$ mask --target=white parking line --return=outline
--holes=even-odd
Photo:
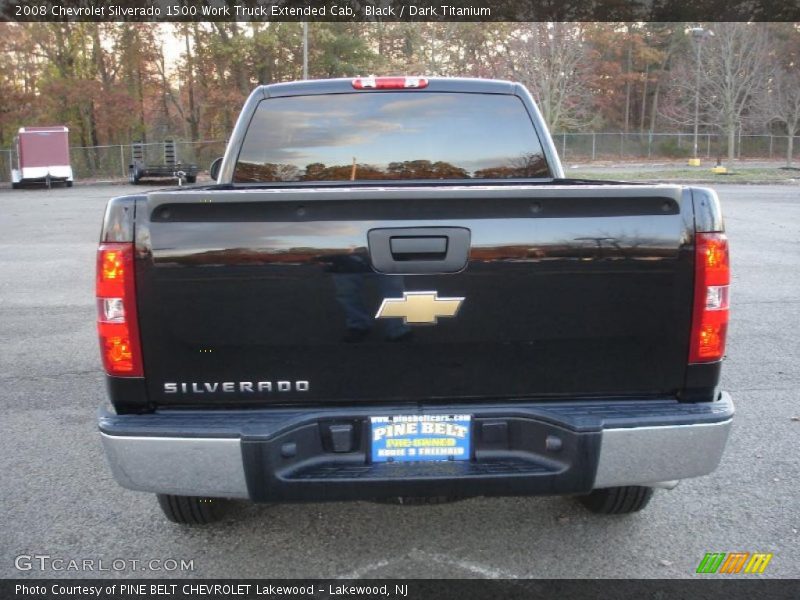
[[[358,579],[362,578],[367,574],[373,571],[389,565],[394,561],[384,560],[380,560],[345,574],[336,576],[335,579]]]
[[[422,552],[418,553],[431,561],[450,566],[455,566],[461,569],[485,578],[494,579],[517,579],[519,576],[508,571],[489,566],[478,564],[458,558],[453,558],[445,555],[434,553]]]

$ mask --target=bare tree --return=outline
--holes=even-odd
[[[702,42],[702,48],[692,52],[687,51],[682,54],[682,60],[673,67],[666,104],[662,108],[662,116],[667,120],[685,127],[695,122],[695,97],[699,102],[699,124],[706,128],[719,128],[727,141],[727,161],[731,162],[735,157],[737,134],[745,121],[759,119],[759,108],[774,70],[774,47],[770,44],[768,27],[763,23],[717,23],[706,30],[710,32]]]
[[[708,39],[702,53],[700,99],[708,123],[718,126],[727,137],[727,157],[729,162],[733,161],[735,153],[736,134],[742,124],[743,119],[753,107],[757,97],[765,91],[773,70],[771,58],[768,29],[764,23],[716,23],[711,28],[715,36]]]
[[[590,109],[591,101],[589,51],[583,39],[584,27],[581,23],[555,23],[529,23],[520,26],[506,42],[509,61],[509,69],[514,78],[526,84],[535,98],[544,118],[551,129],[562,129],[588,125],[594,119]]]
[[[796,70],[781,69],[777,71],[767,94],[764,95],[767,120],[768,124],[774,124],[785,130],[788,137],[787,142],[787,148],[786,163],[788,167],[792,167],[793,153],[793,139],[800,131],[800,73]]]

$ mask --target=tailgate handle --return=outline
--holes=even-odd
[[[441,236],[434,237],[428,236],[422,237],[391,237],[390,242],[391,254],[395,260],[408,260],[419,259],[423,260],[440,259],[444,258],[447,250],[447,237]]]
[[[368,239],[370,260],[374,270],[380,273],[391,274],[428,274],[457,273],[466,267],[471,245],[471,233],[469,229],[461,227],[411,227],[407,228],[384,228],[368,230]]]

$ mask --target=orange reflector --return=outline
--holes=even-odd
[[[720,322],[714,323],[708,322],[704,322],[698,334],[696,360],[693,362],[699,362],[719,360],[724,354],[727,329],[727,322]]]
[[[101,276],[102,280],[106,281],[113,280],[120,280],[124,275],[122,255],[119,251],[108,250],[102,253]]]
[[[698,234],[699,251],[704,259],[705,265],[705,277],[707,285],[728,285],[730,280],[728,246],[727,237],[723,234]]]
[[[112,371],[119,373],[129,373],[134,370],[133,355],[130,341],[128,337],[112,336],[105,336],[103,339],[105,345],[104,352],[106,361],[110,366]]]

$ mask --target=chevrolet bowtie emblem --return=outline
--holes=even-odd
[[[437,292],[433,291],[427,292],[403,292],[403,298],[388,298],[384,299],[377,313],[375,318],[403,317],[405,324],[436,324],[439,317],[454,317],[458,311],[464,298],[438,298]]]

